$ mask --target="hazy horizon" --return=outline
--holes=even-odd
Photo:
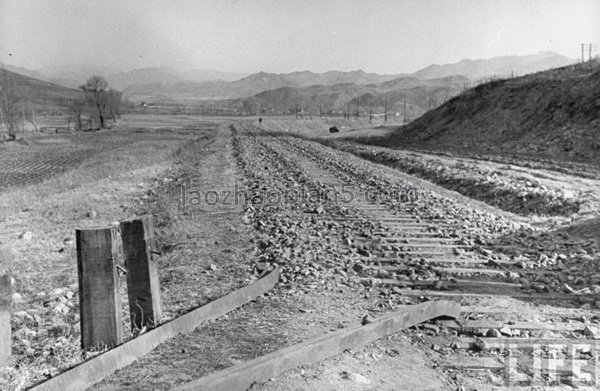
[[[432,64],[454,63],[464,59],[485,59],[499,56],[528,55],[548,50],[577,60],[580,56],[582,43],[597,43],[600,36],[600,2],[589,0],[568,1],[550,0],[525,2],[512,0],[480,1],[413,1],[376,0],[367,3],[359,0],[337,1],[243,0],[207,1],[98,1],[4,0],[0,5],[0,62],[36,70],[52,67],[83,66],[109,67],[121,71],[143,68],[166,67],[181,71],[197,69],[246,74],[259,72],[284,73],[308,70],[314,72],[362,70],[369,73],[391,74],[410,73]]]

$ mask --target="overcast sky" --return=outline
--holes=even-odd
[[[36,69],[53,65],[89,64],[113,66],[125,70],[144,67],[167,66],[182,69],[196,68],[248,73],[263,71],[280,73],[302,70],[321,72],[334,69],[344,71],[362,69],[369,72],[388,73],[411,72],[433,63],[451,63],[466,58],[489,58],[500,55],[529,54],[549,50],[578,59],[582,42],[598,43],[600,39],[600,0],[273,0],[0,0],[0,62]]]

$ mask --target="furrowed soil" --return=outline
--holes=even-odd
[[[488,346],[475,351],[469,339],[504,335],[513,338],[575,338],[582,343],[600,336],[600,320],[596,314],[600,299],[600,250],[596,232],[600,224],[594,214],[598,183],[589,177],[557,175],[557,171],[409,151],[394,151],[320,137],[309,141],[332,122],[295,120],[233,121],[180,117],[130,117],[121,130],[91,135],[96,153],[43,183],[11,188],[0,194],[4,215],[0,242],[14,244],[16,291],[22,296],[13,313],[13,365],[3,370],[5,386],[17,390],[61,371],[91,355],[80,353],[75,259],[74,228],[105,225],[134,215],[149,214],[154,217],[159,248],[158,263],[166,321],[248,284],[276,267],[281,270],[280,282],[271,292],[213,321],[201,324],[191,333],[178,336],[162,344],[146,356],[93,386],[93,390],[167,389],[297,343],[361,323],[363,317],[376,318],[404,306],[442,298],[459,302],[463,307],[460,323],[480,322],[480,326],[463,328],[447,322],[435,321],[409,329],[320,362],[296,368],[274,378],[255,381],[251,390],[392,389],[436,390],[473,389],[506,385],[497,370],[470,371],[450,365],[468,360],[501,357],[506,353]],[[39,140],[34,148],[58,148],[59,143]],[[70,192],[61,190],[62,183],[71,183]],[[129,339],[140,331],[127,329]],[[539,335],[549,327],[553,335]],[[546,378],[542,386],[554,384]]]

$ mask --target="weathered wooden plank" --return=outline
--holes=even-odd
[[[517,338],[513,337],[499,338],[470,338],[462,337],[460,338],[456,338],[451,341],[451,345],[459,349],[476,349],[480,341],[482,341],[487,349],[507,349],[513,346],[519,349],[531,349],[535,346],[547,348],[550,345],[561,345],[570,346],[574,344],[582,344],[580,345],[590,344],[590,347],[596,344],[595,340],[576,339],[556,338]]]
[[[473,320],[460,322],[460,326],[453,322],[440,321],[449,328],[460,329],[499,329],[506,326],[512,329],[529,330],[570,331],[581,331],[585,328],[586,324],[581,322],[574,323],[550,322],[545,323],[537,322],[526,322],[518,321],[511,324],[506,322],[489,320]]]
[[[121,342],[123,336],[120,297],[118,293],[118,273],[112,253],[112,237],[110,228],[76,230],[77,261],[79,286],[81,338],[82,349],[90,349],[100,345],[113,346]]]
[[[415,255],[409,254],[407,259],[399,258],[398,257],[380,258],[375,259],[376,262],[385,263],[404,263],[408,261],[416,261],[421,259],[421,258],[425,260],[427,264],[456,264],[479,265],[485,265],[489,263],[489,260],[468,258],[449,258],[443,253],[432,253],[436,256],[429,255],[422,253],[415,253]],[[511,265],[511,262],[505,261],[494,260],[497,264]]]
[[[343,352],[344,350],[364,345],[377,339],[394,333],[430,319],[442,316],[457,317],[460,311],[460,306],[455,303],[436,301],[406,307],[375,322],[364,326],[356,326],[349,329],[318,337],[290,347],[268,354],[264,356],[193,381],[173,389],[178,391],[189,390],[235,391],[246,390],[252,383],[263,381],[302,364],[316,362]]]
[[[181,333],[189,333],[202,323],[219,317],[269,291],[276,285],[279,279],[279,270],[277,269],[261,279],[176,319],[161,325],[138,337],[77,366],[34,387],[31,391],[78,391],[83,390],[100,381],[117,370],[130,364],[142,356],[148,353],[161,343]]]
[[[514,307],[486,306],[461,306],[461,313],[480,313],[491,314],[503,313],[510,314],[523,314],[523,309],[518,306]],[[588,315],[589,317],[590,310],[575,308],[553,307],[549,306],[541,310],[541,314],[547,316],[551,316],[555,315],[572,317],[584,315]]]
[[[497,276],[504,276],[507,272],[504,270],[481,268],[472,268],[450,267],[439,267],[435,266],[430,269],[449,274],[483,274]],[[376,270],[381,270],[389,272],[398,272],[405,271],[413,267],[405,265],[399,266],[387,266],[365,266],[365,269]]]
[[[500,370],[504,370],[506,366],[502,359],[493,357],[467,357],[457,356],[448,359],[441,365],[448,368],[461,369],[475,369],[496,371]]]
[[[415,290],[409,289],[402,289],[396,293],[408,296],[450,297],[455,297],[459,298],[470,297],[479,297],[504,296],[517,299],[530,300],[558,300],[577,301],[582,298],[596,298],[599,294],[573,295],[575,294],[534,294],[498,292],[488,293],[480,293],[460,292],[456,291],[452,292],[446,291],[424,290],[416,289]]]
[[[415,237],[393,236],[382,236],[378,237],[387,244],[395,244],[400,245],[414,243],[419,243],[448,244],[460,244],[460,239],[455,238],[427,237]]]
[[[6,365],[8,360],[11,355],[11,349],[12,345],[11,336],[11,315],[10,310],[12,290],[11,283],[12,255],[8,247],[4,246],[0,246],[0,367]]]
[[[127,281],[129,305],[132,327],[140,329],[146,326],[153,327],[160,322],[162,315],[162,309],[157,262],[153,259],[152,252],[156,250],[153,226],[151,216],[144,217],[121,222],[121,233],[123,244],[123,251],[127,273]]]
[[[462,280],[457,279],[452,281],[435,279],[427,280],[408,281],[395,279],[371,278],[371,283],[378,285],[390,285],[407,287],[434,286],[437,284],[443,284],[447,289],[458,288],[489,287],[494,289],[503,288],[521,288],[521,284],[509,283],[492,281]]]

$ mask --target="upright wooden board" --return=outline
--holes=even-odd
[[[297,345],[282,349],[251,361],[223,370],[175,388],[171,391],[198,390],[225,391],[238,391],[247,390],[253,383],[263,381],[303,364],[313,363],[338,354],[348,349],[364,345],[375,340],[428,320],[443,316],[457,318],[460,313],[460,306],[455,303],[444,301],[434,301],[406,307],[399,311],[385,316],[376,322],[362,326],[358,326],[312,339]]]
[[[4,246],[0,246],[0,367],[5,366],[11,354],[11,347],[12,343],[11,338],[11,315],[10,310],[12,290],[11,285],[11,273],[12,255],[8,248]]]
[[[152,256],[152,251],[156,249],[152,220],[149,215],[144,217],[121,222],[121,233],[123,244],[123,251],[127,273],[128,296],[132,327],[140,329],[146,326],[154,327],[159,323],[162,316],[162,308],[157,263]]]
[[[121,342],[123,334],[120,300],[118,292],[118,275],[112,252],[111,228],[76,230],[77,258],[79,285],[80,309],[81,341],[83,349],[93,348],[99,345],[113,346]]]

